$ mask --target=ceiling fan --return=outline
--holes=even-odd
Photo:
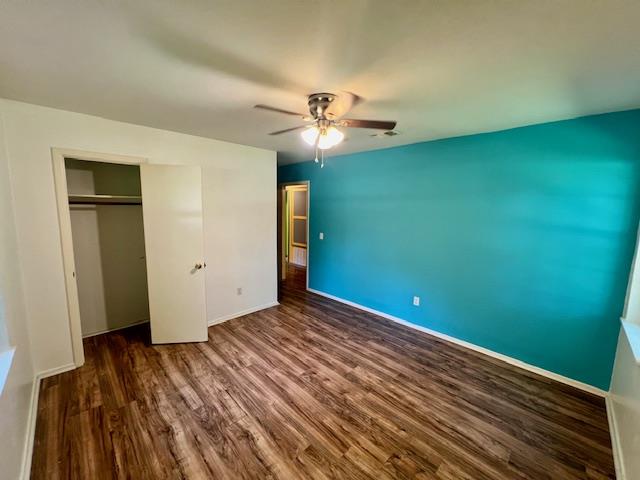
[[[312,123],[269,133],[269,135],[278,135],[302,129],[301,135],[304,141],[308,144],[315,147],[316,153],[315,161],[318,162],[318,152],[321,152],[321,167],[324,167],[323,156],[324,150],[334,147],[344,139],[344,134],[337,127],[378,129],[392,132],[396,125],[395,121],[364,120],[343,118],[347,112],[362,100],[355,94],[344,92],[339,95],[328,93],[315,93],[308,96],[308,103],[310,115],[306,115],[278,108],[260,104],[253,106],[257,108],[299,117],[303,120]]]

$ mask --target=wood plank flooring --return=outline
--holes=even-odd
[[[85,339],[86,363],[82,368],[43,380],[40,394],[32,475],[34,479],[316,479],[614,479],[614,470],[604,400],[363,312],[304,291],[292,284],[284,286],[281,305],[209,328],[208,343],[150,346],[147,328],[138,327]]]

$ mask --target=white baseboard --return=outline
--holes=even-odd
[[[208,326],[210,326],[225,322],[226,321],[256,312],[265,309],[273,307],[279,305],[279,302],[275,301],[255,307],[229,315],[216,318],[208,321]]]
[[[621,448],[618,427],[615,410],[613,399],[611,394],[608,394],[605,398],[607,414],[612,446],[613,455],[617,480],[626,480],[627,478],[624,465],[622,449]]]
[[[25,442],[25,446],[23,450],[22,464],[20,478],[22,480],[28,480],[30,477],[32,456],[35,437],[35,430],[38,406],[38,401],[40,386],[40,379],[35,377],[32,385],[29,410],[27,422],[27,428]]]
[[[43,379],[56,375],[75,369],[76,365],[73,363],[68,363],[68,364],[43,371],[36,375],[36,379],[42,380]]]
[[[104,330],[96,332],[83,335],[83,338],[88,338],[99,335],[112,332],[121,330],[146,323],[149,323],[150,320],[148,318],[143,320],[139,321],[119,327]]]
[[[23,452],[20,480],[28,480],[30,477],[33,451],[35,438],[35,434],[40,386],[42,379],[68,371],[77,367],[72,363],[63,366],[51,369],[38,373],[34,378],[31,393],[29,411],[27,422],[27,427],[25,445]]]
[[[590,393],[603,397],[607,397],[607,393],[603,390],[593,386],[535,366],[508,356],[471,343],[407,321],[402,319],[341,298],[315,289],[307,288],[308,291],[356,308],[428,334],[451,343],[464,347],[477,352],[500,360],[512,365],[537,374],[571,386]]]

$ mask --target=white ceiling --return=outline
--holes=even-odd
[[[283,162],[311,159],[311,153],[296,132],[271,138],[267,133],[299,124],[296,118],[252,109],[253,104],[262,103],[306,113],[306,94],[318,91],[351,91],[366,99],[349,117],[398,120],[398,137],[372,138],[373,131],[348,129],[347,140],[335,153],[347,153],[630,108],[640,107],[640,1],[636,0],[422,0],[408,1],[302,0],[206,1],[138,0],[134,2],[110,0],[0,0],[0,96],[8,98],[280,151]]]

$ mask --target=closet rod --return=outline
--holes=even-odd
[[[138,205],[142,204],[142,196],[129,196],[107,195],[68,195],[69,204],[101,204],[124,205]]]

